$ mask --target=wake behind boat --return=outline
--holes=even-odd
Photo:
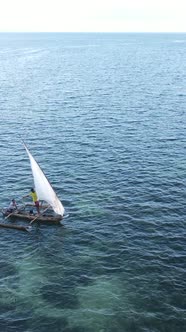
[[[7,209],[3,209],[2,212],[6,219],[13,218],[28,220],[31,225],[34,221],[47,222],[56,223],[60,223],[63,218],[64,214],[64,208],[61,202],[57,196],[49,181],[32,155],[24,143],[24,146],[28,155],[30,162],[34,183],[36,193],[39,201],[45,202],[48,204],[40,204],[39,209],[40,207],[40,214],[34,214],[34,206],[28,203],[23,205],[23,206],[12,211],[8,211]]]

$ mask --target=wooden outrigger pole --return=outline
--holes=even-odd
[[[0,223],[0,227],[14,229],[25,231],[30,232],[32,228],[31,226],[27,226],[19,225],[12,224]]]
[[[31,220],[30,224],[31,224],[43,214],[45,213],[43,212],[46,212],[50,207],[51,206],[47,206],[47,207],[42,213],[38,215],[32,220]]]

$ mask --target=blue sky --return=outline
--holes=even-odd
[[[85,32],[147,32],[186,32],[186,0],[95,0],[0,0],[0,32],[23,32],[40,31]]]

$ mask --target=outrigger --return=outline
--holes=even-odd
[[[8,209],[3,209],[2,212],[6,220],[7,219],[23,219],[29,221],[30,225],[36,221],[42,222],[57,223],[61,224],[64,214],[64,208],[61,202],[57,196],[54,190],[46,177],[38,164],[30,152],[25,144],[24,145],[29,158],[32,172],[34,181],[34,184],[38,199],[43,202],[45,202],[48,204],[40,204],[40,214],[33,214],[33,205],[28,203],[23,204],[23,206],[11,212],[11,213],[6,210]],[[23,230],[28,230],[28,226],[26,226],[11,224],[0,223],[0,227],[15,228]]]

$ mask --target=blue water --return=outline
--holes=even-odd
[[[62,201],[69,216],[64,222],[64,227],[34,224],[32,233],[0,228],[0,331],[5,332],[169,332],[181,332],[186,330],[186,320],[185,193],[186,66],[186,34],[101,34],[0,34],[0,159],[1,207],[6,206],[13,197],[19,202],[20,198],[28,192],[33,184],[29,162],[21,140],[25,140],[32,153],[40,164]]]

